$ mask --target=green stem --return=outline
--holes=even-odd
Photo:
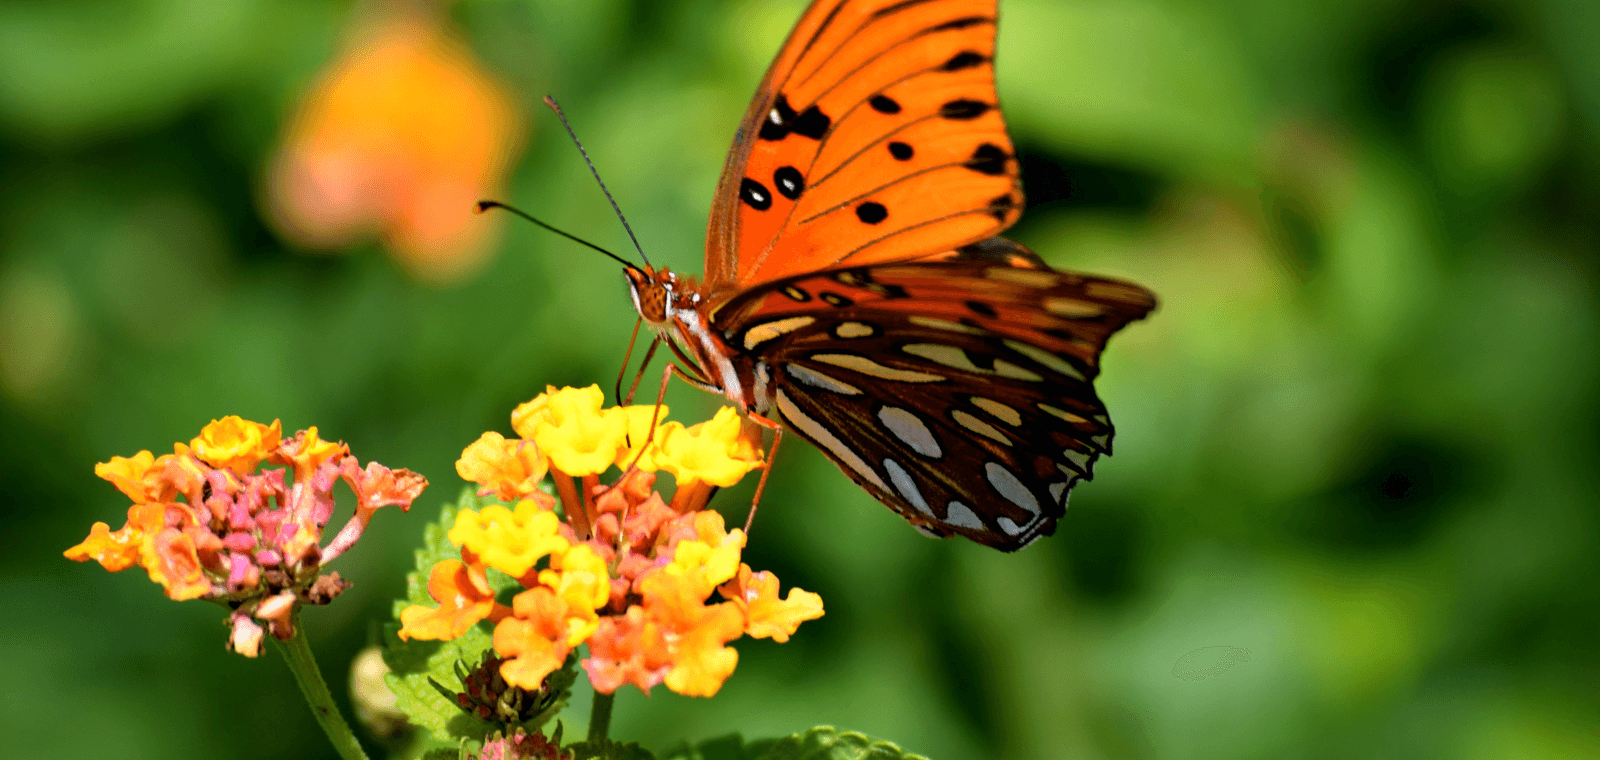
[[[367,756],[362,749],[356,737],[340,713],[316,663],[297,616],[294,622],[295,634],[290,640],[277,642],[281,645],[287,663],[319,723],[340,756],[345,760],[367,760]]]
[[[603,693],[596,690],[594,694],[588,731],[587,740],[592,743],[602,742],[608,738],[609,728],[614,700],[614,694]]]

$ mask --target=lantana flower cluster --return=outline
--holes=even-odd
[[[321,440],[314,425],[284,440],[279,420],[267,425],[232,416],[210,422],[189,444],[175,443],[174,453],[156,457],[148,450],[95,465],[95,472],[133,500],[125,525],[114,532],[106,522],[95,522],[87,539],[64,552],[67,558],[79,561],[95,560],[112,573],[138,565],[175,600],[203,599],[227,605],[230,610],[230,649],[251,658],[259,655],[264,629],[282,641],[293,637],[295,617],[301,604],[326,604],[350,585],[336,573],[321,574],[322,566],[344,553],[360,538],[377,508],[395,504],[405,511],[427,485],[426,479],[406,469],[392,470],[372,461],[363,468],[345,444]],[[334,510],[333,487],[343,479],[358,497],[354,514],[328,544],[320,543]],[[287,467],[257,471],[263,462]]]
[[[512,412],[515,440],[490,431],[466,448],[457,464],[458,474],[508,504],[460,512],[447,536],[462,556],[434,564],[427,585],[436,607],[414,605],[401,611],[401,638],[450,640],[484,620],[494,623],[493,644],[506,683],[533,690],[578,646],[587,643],[589,656],[580,661],[597,692],[610,693],[630,682],[647,693],[658,684],[683,695],[713,696],[737,666],[737,651],[725,645],[745,634],[785,642],[802,622],[823,615],[821,597],[794,587],[780,599],[778,578],[740,562],[746,531],[727,528],[720,514],[704,509],[715,488],[731,486],[762,464],[761,452],[733,408],[723,408],[711,420],[691,426],[665,421],[651,430],[652,419],[668,409],[651,405],[603,408],[604,395],[598,386],[549,390]],[[506,605],[498,601],[486,575],[490,567],[515,579],[523,588]],[[669,500],[653,488],[659,472],[671,474],[677,486]],[[599,476],[615,465],[624,473],[610,485],[599,484]],[[547,473],[552,478],[564,521],[557,516],[558,501],[540,487]]]

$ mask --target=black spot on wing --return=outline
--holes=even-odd
[[[831,118],[822,112],[816,105],[812,105],[794,119],[793,132],[812,139],[820,139],[827,131],[831,124]]]
[[[912,147],[907,143],[895,141],[888,143],[888,149],[892,157],[899,161],[906,161],[913,157],[914,151]]]
[[[941,71],[949,72],[961,70],[978,66],[991,60],[978,52],[969,50],[958,53],[939,67]]]
[[[883,205],[876,202],[868,201],[857,206],[855,211],[858,219],[864,223],[871,224],[877,224],[883,221],[887,216],[887,210]]]
[[[940,106],[939,113],[941,117],[953,120],[973,120],[987,112],[992,106],[985,102],[967,99],[958,99],[944,103]]]
[[[784,166],[777,169],[774,173],[774,181],[779,193],[791,200],[798,199],[804,187],[804,178],[794,166]]]
[[[872,109],[883,114],[895,114],[901,112],[901,107],[899,103],[890,97],[881,94],[873,96],[869,101],[869,104]]]
[[[764,211],[770,208],[772,204],[772,197],[770,192],[762,183],[747,177],[742,180],[739,194],[742,201],[754,209],[760,211]]]
[[[981,301],[970,300],[965,302],[967,308],[976,313],[988,317],[993,318],[997,316],[996,310],[988,304]]]
[[[980,173],[993,176],[998,176],[1004,174],[1009,156],[1002,148],[991,143],[983,143],[975,150],[970,158],[964,163],[965,167]]]
[[[1017,205],[1016,199],[1009,193],[995,198],[990,201],[987,208],[989,214],[999,221],[1004,222]]]
[[[775,99],[773,105],[766,118],[762,120],[758,135],[761,139],[771,141],[782,140],[789,134],[792,129],[796,114],[789,104],[785,95],[779,94]]]

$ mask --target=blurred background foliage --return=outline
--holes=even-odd
[[[1162,309],[1112,341],[1100,386],[1118,426],[1117,452],[1076,495],[1058,534],[1017,555],[922,538],[801,443],[783,448],[748,560],[825,597],[829,612],[787,645],[742,641],[740,669],[714,700],[622,693],[613,733],[654,747],[736,731],[769,736],[834,722],[939,758],[1600,758],[1600,606],[1596,485],[1596,254],[1600,247],[1600,5],[1585,0],[1268,2],[1261,0],[1003,0],[998,75],[1032,203],[1013,234],[1058,266],[1132,278],[1161,294]],[[319,428],[363,457],[423,471],[435,484],[411,515],[387,514],[337,569],[357,585],[336,604],[307,614],[313,645],[334,681],[388,612],[425,521],[461,487],[451,465],[462,448],[548,384],[610,385],[634,318],[614,264],[536,228],[468,214],[471,199],[490,192],[620,252],[629,244],[539,95],[558,95],[655,262],[698,273],[711,191],[745,101],[803,4],[797,0],[472,0],[438,8],[313,0],[17,0],[0,5],[0,463],[6,524],[0,561],[3,753],[19,757],[331,757],[282,664],[227,655],[218,609],[170,602],[135,572],[117,576],[61,559],[97,519],[120,524],[125,500],[91,473],[93,462],[170,445],[224,414]],[[675,387],[674,418],[702,419],[716,399]],[[748,485],[720,497],[739,516]],[[566,720],[585,723],[586,692]]]

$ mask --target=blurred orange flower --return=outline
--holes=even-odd
[[[458,281],[481,266],[490,247],[493,224],[473,214],[474,201],[496,194],[525,128],[507,91],[440,23],[411,13],[391,13],[381,18],[360,20],[348,46],[330,63],[300,101],[269,172],[266,203],[273,222],[287,237],[306,247],[325,249],[345,247],[374,232],[380,234],[393,254],[413,274],[433,282]]]

